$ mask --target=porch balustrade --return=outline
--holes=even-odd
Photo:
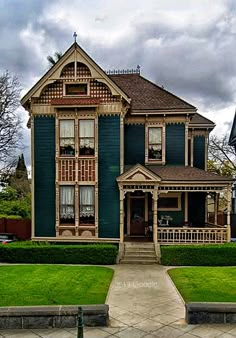
[[[189,228],[159,227],[158,230],[158,242],[162,244],[177,244],[182,243],[180,244],[195,243],[225,243],[228,239],[227,235],[228,233],[228,229],[224,227],[218,228]]]

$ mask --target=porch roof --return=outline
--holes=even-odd
[[[162,181],[173,181],[180,182],[187,181],[196,182],[200,181],[215,182],[215,181],[220,182],[218,183],[228,181],[229,183],[233,180],[232,177],[225,176],[221,176],[217,174],[207,171],[195,167],[185,166],[168,166],[146,165],[147,168],[156,174],[160,177],[161,177]]]
[[[171,183],[169,182],[178,183],[192,183],[190,184],[199,183],[204,183],[212,184],[216,183],[223,184],[229,184],[233,181],[232,177],[225,176],[221,176],[217,174],[194,167],[185,166],[151,165],[146,165],[142,167],[144,167],[155,174],[160,182],[161,183]],[[136,167],[137,166],[125,165],[125,172],[122,176],[127,172]]]

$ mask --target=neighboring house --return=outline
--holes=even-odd
[[[235,152],[236,154],[236,112],[234,118],[233,122],[229,139],[229,145],[233,147],[234,147]],[[236,183],[235,181],[232,187],[232,213],[235,214],[236,214]]]
[[[207,193],[214,192],[216,196],[225,188],[230,193],[231,179],[207,172],[208,137],[215,124],[199,114],[194,106],[190,104],[141,76],[139,71],[116,71],[106,74],[75,42],[61,58],[34,86],[22,99],[22,105],[29,112],[32,148],[32,239],[71,241],[99,241],[122,242],[131,238],[150,236],[154,242],[223,242],[230,238],[229,215],[230,205],[228,205],[227,228],[207,227]]]

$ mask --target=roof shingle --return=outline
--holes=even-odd
[[[159,86],[155,84],[144,78],[138,74],[116,74],[114,75],[110,75],[110,77],[132,100],[132,111],[139,110],[185,110],[196,111],[197,108]]]
[[[227,181],[227,180],[231,181],[232,179],[231,177],[223,176],[218,175],[208,171],[205,171],[201,169],[195,167],[183,166],[164,166],[150,165],[146,165],[147,168],[159,176],[162,180],[171,181],[195,181],[196,183],[199,181]]]

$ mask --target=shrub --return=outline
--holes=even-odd
[[[17,220],[22,219],[22,217],[17,215],[10,215],[0,214],[0,219],[4,218],[9,219]]]
[[[62,264],[114,264],[116,260],[117,252],[117,246],[110,244],[98,244],[76,245],[66,245],[58,244],[60,245],[39,244],[19,242],[15,242],[7,245],[0,245],[0,262],[19,263],[31,263]]]
[[[169,266],[236,266],[236,243],[224,243],[226,244],[208,245],[189,245],[167,246],[161,246],[161,264]]]

